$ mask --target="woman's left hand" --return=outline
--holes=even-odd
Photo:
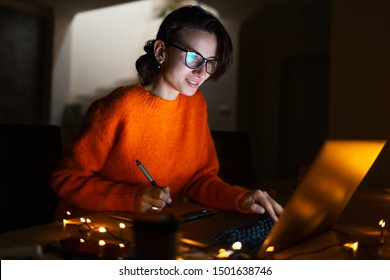
[[[241,198],[239,202],[239,207],[241,211],[246,213],[251,212],[259,214],[263,214],[266,212],[275,222],[278,221],[278,218],[283,211],[283,207],[274,200],[266,191],[262,191],[258,189],[259,190],[250,191]]]

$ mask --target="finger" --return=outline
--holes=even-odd
[[[276,222],[279,221],[279,218],[283,211],[283,209],[280,205],[275,202],[276,203],[271,203],[271,207],[270,208],[266,208],[266,210],[274,221]]]
[[[283,211],[283,207],[278,203],[270,196],[269,195],[267,192],[264,192],[264,194],[267,200],[270,204],[273,210],[277,216],[279,216],[281,215]]]
[[[283,212],[284,208],[279,204],[275,201],[274,202],[273,207],[277,215],[280,216]]]
[[[250,207],[250,210],[257,214],[263,214],[266,212],[276,223],[278,220],[278,216],[273,208],[270,203],[266,202],[268,203],[263,203],[264,206],[261,205],[257,203],[253,203]]]
[[[264,214],[266,210],[265,209],[265,208],[260,205],[256,203],[254,203],[250,206],[250,210],[254,213],[259,214]]]
[[[164,191],[166,194],[170,194],[170,188],[167,186],[159,188]]]
[[[170,194],[170,190],[169,187],[160,187],[162,188],[155,189],[152,195],[153,195],[153,199],[154,198],[161,200],[165,202],[165,204],[169,204],[173,202],[172,201]]]
[[[153,199],[156,199],[163,200],[166,195],[164,191],[163,192],[162,188],[153,188],[152,192],[151,190],[151,195]]]
[[[281,206],[277,203],[269,196],[267,192],[260,191],[256,191],[256,199],[255,199],[264,209],[268,214],[275,222],[279,220],[278,215]],[[259,211],[259,209],[256,210]]]
[[[151,186],[146,186],[141,189],[141,190],[136,200],[136,211],[143,213],[147,212],[159,212],[166,206],[166,202],[158,197],[164,194],[164,192],[163,191],[155,188]],[[151,211],[152,207],[155,207],[159,209],[155,209],[155,208]]]
[[[158,199],[152,198],[150,202],[150,207],[154,206],[155,207],[160,208],[158,209],[162,209],[166,206],[166,202],[164,200],[160,199]]]
[[[170,189],[167,185],[166,187],[161,188],[164,192],[166,195],[165,199],[163,199],[167,202],[165,203],[171,204],[172,202],[172,200],[170,194]]]
[[[279,218],[275,211],[272,207],[270,207],[268,208],[267,206],[266,211],[268,214],[273,220],[273,221],[278,222],[279,220]]]

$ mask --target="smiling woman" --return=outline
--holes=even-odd
[[[213,76],[217,70],[209,67],[209,61],[216,61],[216,55],[217,41],[215,35],[211,33],[193,28],[185,28],[185,36],[177,40],[183,45],[188,46],[189,51],[184,51],[170,46],[174,45],[160,40],[154,41],[154,52],[156,60],[158,64],[159,75],[155,77],[154,81],[143,86],[153,94],[169,100],[175,100],[180,92],[181,93],[188,96],[192,96],[196,91],[208,78],[212,76],[206,68],[213,69]],[[200,52],[204,53],[204,55],[213,59],[204,60]]]
[[[170,14],[165,18],[160,27],[155,40],[151,40],[147,42],[144,48],[146,54],[142,56],[137,60],[136,64],[141,84],[149,86],[155,86],[157,78],[163,78],[164,74],[173,70],[179,71],[181,66],[187,66],[187,72],[194,74],[193,78],[197,75],[196,79],[188,79],[195,83],[195,88],[199,87],[206,79],[218,80],[226,71],[231,66],[232,58],[232,43],[229,35],[219,20],[209,13],[198,7],[193,7],[190,9],[180,9]],[[206,78],[200,79],[202,72],[204,60],[198,65],[188,66],[188,54],[192,55],[196,54],[203,58],[207,58],[206,67],[213,64],[211,61],[218,60],[219,62],[213,71],[212,75],[205,70]],[[171,61],[178,69],[164,68],[171,67]],[[177,54],[184,50],[186,55]],[[172,46],[177,52],[171,52]],[[181,75],[186,75],[184,71]]]
[[[165,207],[183,196],[201,204],[218,209],[262,213],[266,211],[276,220],[278,215],[282,212],[282,207],[264,192],[257,190],[249,190],[239,186],[230,185],[218,177],[219,163],[207,121],[207,108],[205,98],[198,89],[205,81],[218,79],[230,66],[232,59],[232,45],[230,37],[221,23],[215,16],[197,6],[186,6],[173,11],[163,21],[155,39],[148,41],[143,49],[147,52],[136,61],[139,78],[139,83],[118,88],[108,95],[94,102],[88,111],[79,135],[71,145],[66,149],[64,158],[52,178],[52,187],[64,201],[89,210],[129,211],[141,213],[158,213]],[[143,163],[160,187],[155,189],[137,166],[136,159]],[[70,208],[60,209],[58,214]]]

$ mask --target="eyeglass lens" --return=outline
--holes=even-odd
[[[190,51],[186,51],[186,58],[185,62],[188,67],[192,69],[197,69],[203,65],[203,63],[206,63],[206,72],[210,74],[213,74],[215,71],[217,67],[217,61],[215,60],[207,60],[205,59],[200,55],[194,52]]]

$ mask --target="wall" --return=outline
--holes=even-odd
[[[39,9],[29,5],[25,5],[15,2],[10,3],[2,0],[0,3],[0,56],[1,60],[0,69],[0,94],[1,98],[0,109],[0,123],[19,123],[40,124],[49,122],[50,88],[50,79],[49,77],[51,69],[50,59],[51,53],[51,34],[52,18],[49,10],[43,8]]]
[[[52,84],[51,92],[52,96],[51,103],[51,118],[50,123],[52,124],[61,125],[65,106],[68,102],[71,83],[70,74],[71,61],[70,59],[71,55],[70,51],[71,41],[71,29],[70,27],[75,13],[59,9],[54,9],[54,15],[55,15],[53,43],[53,52]]]
[[[249,18],[243,23],[240,34],[240,43],[238,80],[238,129],[249,131],[252,139],[254,163],[257,179],[261,181],[274,180],[286,176],[297,176],[300,167],[308,164],[327,134],[327,104],[318,102],[316,96],[322,94],[320,100],[329,98],[327,87],[329,83],[326,67],[330,49],[330,1],[322,1],[267,1]],[[288,173],[281,172],[282,168],[281,162],[291,162],[295,164],[287,167]],[[323,115],[312,115],[312,112],[324,112]],[[317,135],[313,140],[314,128],[318,131]],[[286,131],[292,140],[286,141]],[[287,109],[291,113],[287,116],[283,115]],[[285,100],[295,101],[289,103]]]
[[[71,82],[69,102],[86,102],[89,104],[93,100],[110,92],[116,87],[122,85],[132,83],[137,81],[137,74],[135,68],[135,61],[143,52],[143,47],[146,41],[155,37],[156,32],[161,19],[154,16],[152,1],[141,1],[133,3],[113,6],[107,8],[89,11],[77,14],[74,19],[71,26],[72,30],[71,49]]]
[[[370,1],[360,0],[333,0],[332,5],[332,41],[331,48],[332,52],[331,67],[331,99],[329,127],[330,135],[336,138],[359,138],[390,139],[390,127],[389,123],[390,117],[390,85],[389,81],[390,73],[390,38],[389,34],[390,26],[390,2],[386,0],[374,0]],[[390,178],[388,171],[390,164],[390,151],[388,143],[367,177],[370,185],[376,185],[384,187],[389,186]]]
[[[133,63],[132,59],[141,52],[145,34],[140,38],[132,36],[134,24],[138,26],[136,15],[145,13],[145,7],[150,7],[152,1],[138,1],[133,3],[113,6],[107,10],[107,14],[104,12],[105,8],[93,10],[76,14],[71,10],[55,8],[54,42],[52,100],[51,123],[63,126],[64,139],[78,129],[83,113],[92,101],[109,92],[120,84],[125,84],[135,79],[135,74],[132,70]],[[145,18],[145,21],[150,19],[151,10]],[[129,9],[130,5],[135,8]]]

